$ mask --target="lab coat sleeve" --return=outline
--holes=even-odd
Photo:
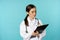
[[[20,33],[21,37],[26,39],[31,37],[31,34],[33,33],[26,33],[26,27],[23,21],[20,25]]]
[[[46,33],[46,30],[44,30],[40,35],[41,40],[43,37],[45,37]]]
[[[40,38],[43,38],[46,34],[46,30],[45,30],[40,34]],[[39,22],[42,26],[43,25],[40,19]]]

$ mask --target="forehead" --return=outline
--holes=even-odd
[[[36,11],[36,8],[33,8],[29,11]]]

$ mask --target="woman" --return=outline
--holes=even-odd
[[[38,26],[42,25],[42,22],[35,17],[36,15],[36,7],[32,4],[28,4],[30,5],[26,6],[26,9],[27,15],[20,25],[20,34],[23,39],[24,40],[40,40],[46,35],[46,31],[44,30],[40,35],[38,31],[34,32],[34,31],[37,27]],[[32,37],[33,36],[35,37]]]

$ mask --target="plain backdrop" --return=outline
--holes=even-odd
[[[19,31],[20,33],[19,25],[20,27],[20,24],[24,19],[26,15],[26,13],[25,9],[28,4],[34,4],[35,5],[37,9],[37,13],[36,17],[41,20],[43,24],[44,24],[48,23],[49,25],[46,30],[46,33],[47,31],[45,38],[44,36],[43,40],[60,40],[60,0],[0,0],[0,40],[22,40],[22,36],[21,38]]]

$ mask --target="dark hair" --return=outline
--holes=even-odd
[[[26,6],[26,12],[28,12],[33,8],[37,8],[32,4],[30,4]],[[27,17],[30,15],[27,14],[24,20],[25,21],[25,25],[28,26],[28,22]]]

